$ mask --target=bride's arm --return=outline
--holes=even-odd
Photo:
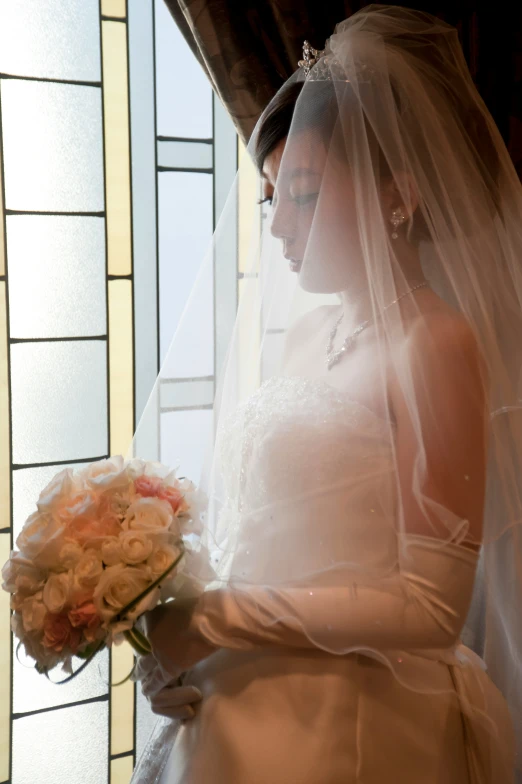
[[[428,515],[419,507],[414,476],[419,441],[406,404],[395,389],[392,400],[397,423],[396,450],[402,506],[403,528],[397,539],[398,565],[394,573],[380,579],[348,572],[343,586],[278,588],[267,586],[232,588],[206,592],[194,607],[181,648],[190,640],[211,646],[246,650],[262,646],[317,648],[339,653],[366,646],[378,649],[450,648],[459,637],[471,600],[478,548],[451,543],[442,518],[469,522],[468,540],[480,542],[486,459],[485,410],[480,363],[473,336],[461,322],[444,318],[413,336],[402,361],[408,362],[413,378],[427,468],[420,488]]]

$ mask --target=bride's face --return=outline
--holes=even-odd
[[[305,131],[292,138],[291,144],[283,139],[266,159],[263,169],[265,198],[271,199],[273,209],[271,229],[273,235],[282,239],[285,257],[289,260],[291,270],[299,274],[300,287],[311,292],[338,292],[362,287],[366,280],[357,224],[356,201],[349,166],[333,153],[328,153],[318,134],[312,131]]]

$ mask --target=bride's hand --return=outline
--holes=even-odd
[[[194,686],[183,686],[183,673],[177,678],[172,678],[171,674],[166,673],[154,656],[152,654],[138,657],[132,676],[132,681],[139,681],[144,695],[150,703],[152,711],[156,714],[183,721],[193,718],[195,714],[193,705],[202,699],[202,693]]]
[[[198,604],[199,599],[179,599],[158,606],[143,615],[145,629],[145,633],[151,644],[153,655],[165,672],[170,674],[172,679],[177,679],[182,672],[186,672],[196,664],[216,651],[216,647],[203,638],[196,624],[192,622],[194,611]]]

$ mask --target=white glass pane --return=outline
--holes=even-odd
[[[81,0],[4,0],[0,5],[0,72],[17,75],[86,81],[100,81],[100,65],[99,12],[98,3]]]
[[[13,713],[19,713],[44,709],[101,696],[107,693],[109,680],[108,650],[101,651],[90,664],[75,678],[67,684],[59,685],[50,681],[57,682],[66,678],[67,674],[58,667],[49,673],[50,680],[36,672],[33,660],[26,656],[22,646],[16,654],[18,642],[14,637],[13,662]],[[83,663],[81,659],[73,659],[73,669],[78,669]]]
[[[155,5],[157,109],[157,133],[161,136],[172,136],[190,138],[210,138],[212,134],[212,90],[208,79],[191,51],[169,12],[164,0],[156,0]]]
[[[13,539],[16,539],[25,521],[36,509],[36,502],[41,492],[55,475],[68,466],[79,471],[83,465],[88,465],[88,462],[74,464],[54,466],[44,466],[27,469],[20,469],[12,472],[13,482]]]
[[[213,148],[211,144],[206,143],[190,142],[160,141],[158,144],[158,166],[185,169],[210,169],[213,165]]]
[[[159,174],[159,225],[161,357],[163,362],[202,264],[205,259],[204,273],[194,293],[195,299],[188,304],[187,315],[182,324],[183,335],[176,336],[176,351],[173,362],[169,361],[162,371],[162,376],[177,377],[209,376],[213,374],[213,340],[211,331],[213,306],[212,263],[206,255],[209,251],[212,232],[212,176],[207,174],[169,172]]]
[[[93,87],[9,80],[1,80],[6,208],[14,210],[37,211],[97,212],[104,210],[101,104],[101,89]]]
[[[13,723],[13,784],[106,784],[108,771],[108,704],[103,702],[65,708],[16,719]]]
[[[214,396],[214,384],[213,380],[171,382],[162,380],[161,387],[161,405],[163,409],[168,408],[175,408],[200,407],[206,405],[212,405]]]
[[[60,337],[98,335],[106,333],[105,225],[103,219],[91,217],[21,216],[7,216],[7,240],[9,271],[10,315],[11,336],[15,338]]]
[[[13,438],[13,462],[22,464],[86,458],[107,453],[107,416],[106,341],[66,342],[15,344],[11,348],[12,408]]]
[[[161,456],[161,462],[172,467],[179,466],[178,475],[188,477],[197,484],[200,478],[203,460],[212,435],[213,410],[197,410],[161,414],[161,439],[162,443]]]

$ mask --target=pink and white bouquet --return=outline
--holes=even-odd
[[[182,557],[191,551],[191,534],[200,534],[199,521],[204,499],[192,482],[185,478],[176,479],[176,472],[159,463],[135,459],[127,461],[117,456],[92,463],[75,473],[70,467],[58,473],[40,495],[36,512],[29,517],[16,541],[16,548],[2,570],[3,588],[11,594],[12,628],[39,671],[46,673],[60,663],[67,672],[72,672],[72,656],[89,660],[104,646],[127,639],[140,654],[150,652],[148,641],[136,625],[137,618],[168,596],[175,596],[184,582]]]

